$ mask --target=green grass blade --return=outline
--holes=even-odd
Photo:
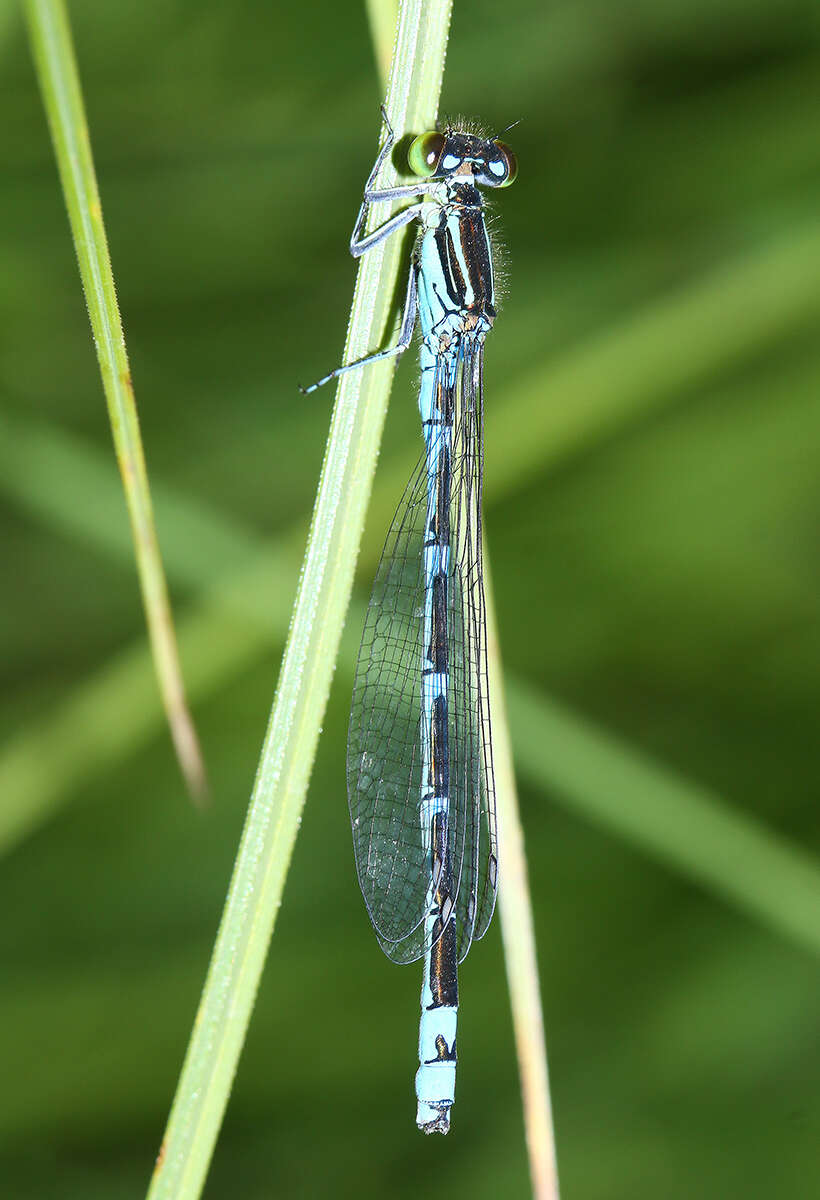
[[[498,901],[513,1021],[533,1195],[536,1200],[557,1200],[560,1192],[548,1073],[546,1041],[538,969],[531,893],[519,807],[492,584],[485,554],[488,659],[499,839],[500,881]]]
[[[37,74],[49,123],[80,270],[130,518],[139,579],[157,677],[176,752],[188,786],[195,797],[202,797],[206,790],[204,764],[186,700],[165,577],[157,539],[133,389],[116,295],[80,84],[66,8],[62,0],[26,0],[26,13]]]
[[[117,771],[161,731],[164,713],[157,699],[151,657],[141,640],[114,655],[104,667],[73,688],[69,697],[56,705],[48,717],[30,721],[3,748],[0,757],[0,853],[8,852],[63,807],[67,796],[76,795],[103,770]],[[282,591],[282,579],[298,577],[298,556],[287,559],[273,547],[254,566],[246,566],[229,586],[223,587],[179,622],[179,643],[187,664],[188,693],[198,701],[207,698],[270,650],[272,630],[285,637],[291,612]]]
[[[274,704],[229,893],[192,1036],[149,1194],[152,1200],[186,1200],[201,1194],[249,1021],[296,836],[346,614],[392,374],[389,363],[378,369],[345,375],[340,383],[299,587]],[[450,4],[403,0],[386,107],[398,135],[435,119],[449,25]],[[345,354],[347,361],[364,355],[383,340],[400,262],[400,248],[389,239],[378,252],[365,256],[359,268]]]
[[[508,681],[508,707],[515,735],[516,758],[523,774],[570,808],[640,848],[813,953],[820,953],[820,869],[816,860],[753,819],[731,809],[716,796],[664,768],[521,681]]]
[[[381,85],[386,87],[391,61],[398,9],[398,0],[365,0],[366,7],[378,73]]]
[[[820,314],[820,224],[810,220],[794,226],[754,251],[747,250],[606,328],[602,333],[521,375],[505,395],[503,415],[498,413],[488,444],[491,461],[487,482],[490,497],[514,484],[520,486],[554,464],[596,442],[714,375],[760,353],[801,329],[813,328]],[[528,430],[526,440],[517,435],[522,427]]]

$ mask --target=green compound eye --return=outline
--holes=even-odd
[[[446,140],[443,134],[436,131],[429,131],[419,136],[412,142],[408,154],[408,163],[411,170],[415,175],[422,177],[430,176],[435,173]]]
[[[501,142],[495,142],[507,167],[507,174],[505,180],[498,185],[501,187],[506,187],[511,185],[514,181],[518,172],[517,158],[509,146]]]

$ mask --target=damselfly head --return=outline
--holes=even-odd
[[[517,173],[517,160],[512,150],[497,138],[487,139],[465,132],[449,129],[444,132],[428,131],[415,139],[408,150],[408,161],[411,169],[417,176],[447,179],[460,178],[484,187],[506,187],[513,182]]]

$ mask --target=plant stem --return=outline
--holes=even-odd
[[[498,816],[500,873],[499,906],[506,967],[516,1045],[532,1187],[535,1200],[558,1200],[559,1188],[542,1006],[541,1001],[532,904],[518,799],[491,578],[485,549],[485,572],[488,659],[492,720],[493,748]]]
[[[178,759],[191,793],[199,799],[206,793],[205,770],[194,726],[187,705],[165,576],[159,550],[134,395],[103,220],[84,107],[67,12],[63,0],[26,0],[26,13],[36,69],[49,124],[85,294],[131,526],[139,579],[156,673]]]
[[[354,568],[369,498],[393,370],[389,360],[362,372],[347,373],[340,381],[297,597],[270,721],[221,925],[173,1107],[149,1192],[150,1200],[190,1200],[201,1193],[246,1033],[298,828],[352,587]],[[408,128],[426,128],[435,118],[449,27],[450,0],[402,0],[386,107],[398,137]],[[344,359],[355,360],[383,342],[401,258],[401,246],[389,238],[360,261]]]

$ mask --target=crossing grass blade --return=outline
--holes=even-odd
[[[725,801],[507,672],[506,687],[517,770],[553,802],[618,837],[814,955],[820,955],[820,864],[811,856]],[[189,666],[189,691],[200,701],[224,686],[287,632],[289,615],[280,580],[297,577],[300,563],[297,528],[287,537],[266,543],[246,528],[172,490],[157,487],[157,498],[172,536],[168,566],[178,583],[199,589],[202,597],[195,611],[180,622],[180,638]],[[7,851],[87,782],[143,747],[161,728],[161,711],[151,703],[150,658],[137,644],[115,657],[39,722],[33,722],[0,753],[0,793],[10,798],[0,811],[0,850]],[[84,534],[106,554],[126,558],[128,542],[92,515],[107,510],[115,496],[113,481],[98,454],[51,430],[27,430],[17,422],[16,444],[26,450],[19,468],[20,480],[34,472],[72,481],[95,500],[88,510]],[[235,555],[229,581],[215,589],[211,578],[214,560]],[[347,635],[340,644],[339,665],[352,676],[357,646]],[[348,627],[361,629],[362,611],[353,607]],[[366,564],[372,567],[375,547],[367,545]],[[119,714],[114,724],[103,719],[108,711]],[[394,480],[399,468],[384,472]]]
[[[37,74],[48,120],[73,237],[107,403],[115,448],[130,518],[137,567],[156,673],[177,756],[189,789],[196,800],[204,799],[207,790],[205,769],[194,725],[187,704],[166,581],[157,537],[135,399],[111,265],[82,94],[66,7],[63,0],[27,0],[25,8]],[[67,494],[63,501],[69,506],[73,499]]]
[[[265,743],[218,936],[171,1113],[149,1192],[149,1200],[191,1200],[201,1194],[250,1018],[298,828],[346,615],[392,376],[389,363],[369,371],[348,373],[340,382],[301,577]],[[386,108],[397,132],[429,124],[436,116],[450,17],[450,3],[402,0]],[[385,245],[360,263],[343,361],[355,360],[383,342],[400,263],[400,246]]]
[[[546,1041],[536,947],[532,898],[518,799],[512,739],[505,694],[505,688],[491,575],[485,546],[485,576],[489,681],[492,715],[494,769],[496,778],[501,875],[498,902],[515,1039],[532,1189],[535,1200],[558,1200],[559,1180],[548,1071]]]
[[[812,953],[820,954],[820,865],[817,860],[750,817],[739,814],[706,788],[699,787],[633,750],[627,750],[622,742],[520,681],[512,681],[508,689],[509,710],[516,730],[516,755],[523,773],[598,825],[614,830],[638,847],[740,908],[749,916],[774,928]]]

